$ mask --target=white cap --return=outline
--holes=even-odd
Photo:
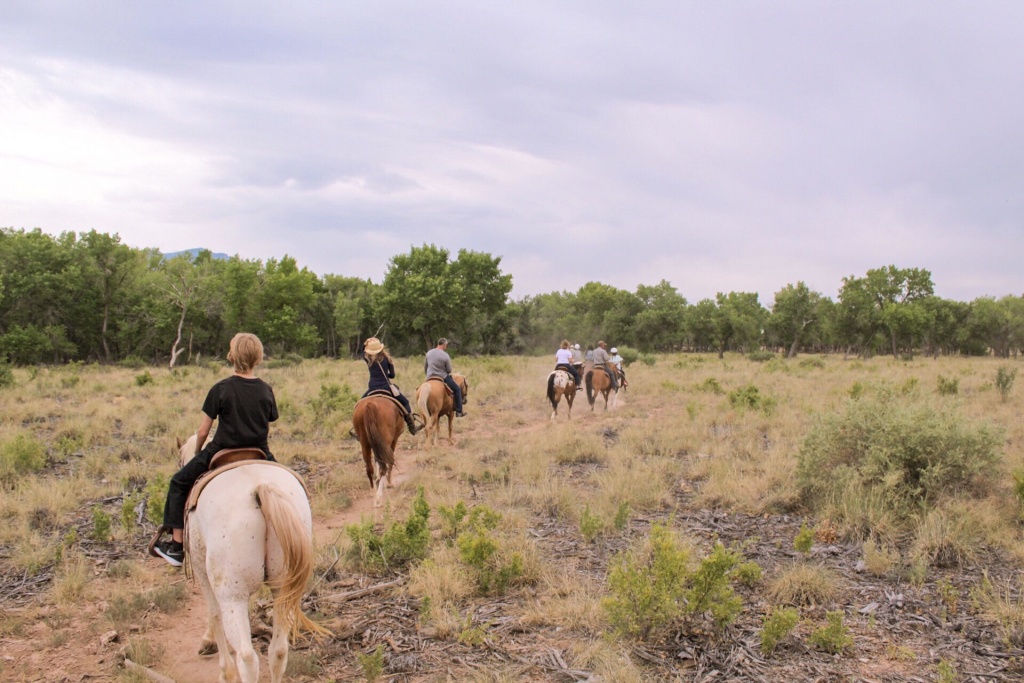
[[[617,348],[613,347],[610,352],[613,354],[617,353]]]
[[[580,346],[577,342],[574,346],[575,349],[578,350],[580,349]]]

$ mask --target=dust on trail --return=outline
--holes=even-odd
[[[148,635],[150,639],[161,644],[164,653],[159,664],[151,667],[156,671],[181,683],[218,680],[219,672],[219,655],[200,656],[197,651],[206,628],[206,602],[199,585],[191,581],[189,599],[184,607],[172,615],[162,616],[163,624],[155,628],[151,625]],[[313,517],[315,545],[336,541],[341,530],[348,524],[358,523],[361,518],[374,514],[373,493],[367,480],[364,496],[356,496],[352,507],[326,517]],[[392,487],[385,495],[385,500],[408,479],[416,465],[415,456],[416,451],[403,448],[401,441],[396,452],[397,464],[392,477]],[[260,653],[260,681],[270,681],[269,669],[265,655]],[[162,563],[160,559],[153,558],[152,563]],[[362,470],[362,461],[355,465]]]

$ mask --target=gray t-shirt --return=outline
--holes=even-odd
[[[583,364],[584,358],[582,352],[578,349],[571,349],[574,364]]]
[[[606,350],[598,346],[594,351],[593,361],[595,365],[602,365],[608,363],[610,360],[610,356]]]
[[[452,373],[452,365],[450,357],[443,349],[435,347],[427,352],[425,359],[425,372],[427,378],[434,377],[441,377],[443,378]]]

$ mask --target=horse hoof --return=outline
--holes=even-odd
[[[201,656],[207,656],[215,654],[218,652],[218,646],[216,642],[203,642],[197,653]]]

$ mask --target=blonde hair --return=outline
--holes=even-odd
[[[231,339],[227,360],[233,364],[235,372],[245,374],[250,372],[263,361],[263,345],[256,335],[249,333],[238,333]]]
[[[561,343],[561,348],[564,349],[568,349],[570,348],[570,344],[568,340],[563,340]]]

